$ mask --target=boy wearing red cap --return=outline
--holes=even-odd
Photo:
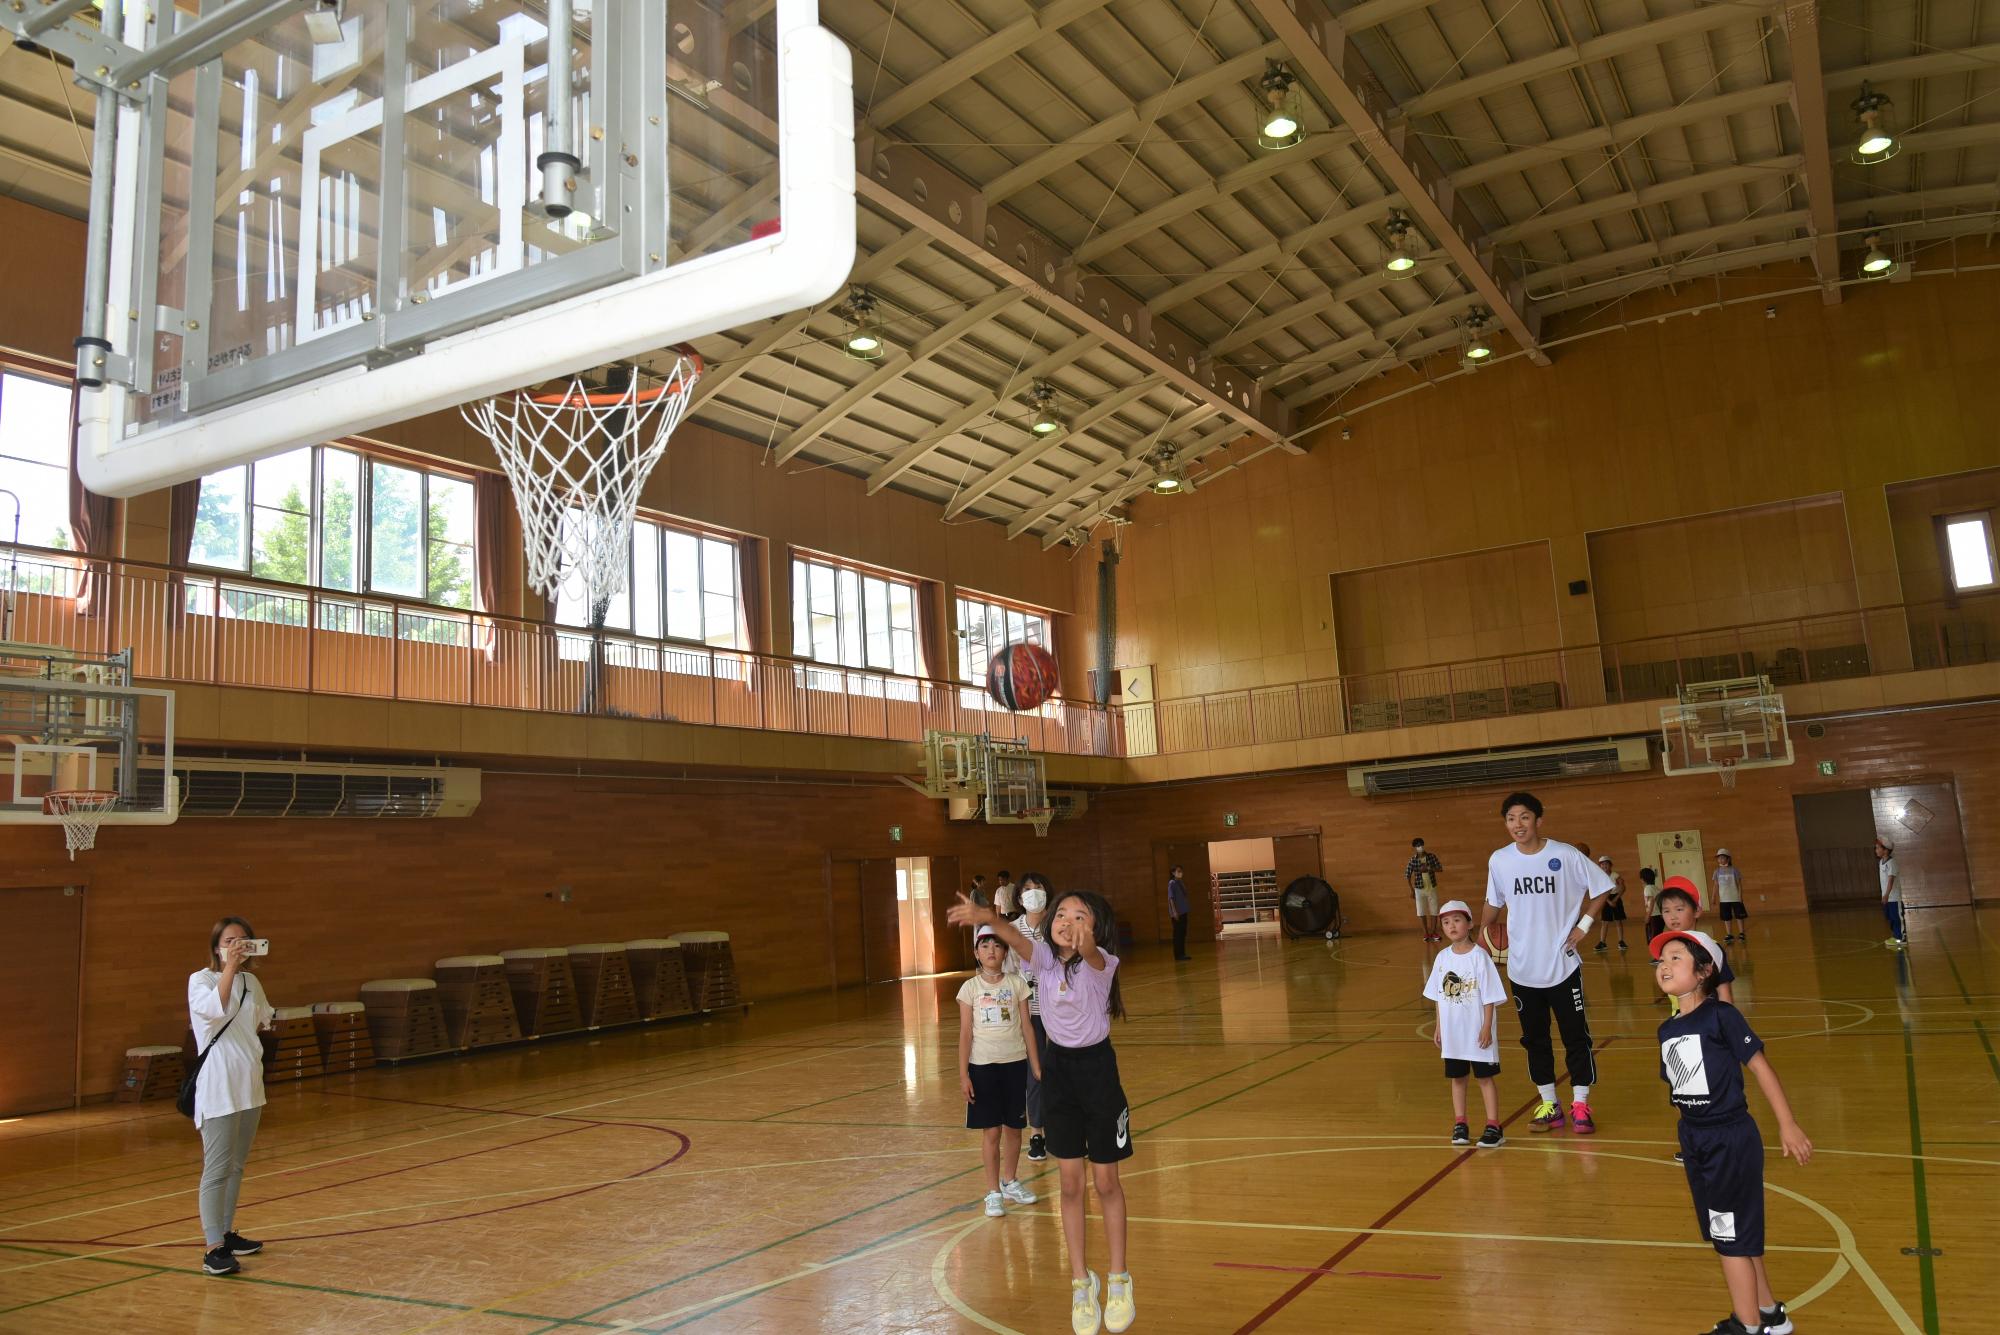
[[[1677,1013],[1659,1025],[1660,1074],[1680,1115],[1679,1134],[1683,1163],[1702,1236],[1720,1256],[1733,1311],[1713,1328],[1709,1335],[1790,1335],[1794,1325],[1772,1291],[1764,1263],[1763,1140],[1745,1099],[1742,1070],[1751,1071],[1778,1119],[1782,1151],[1803,1166],[1811,1159],[1812,1145],[1794,1118],[1782,1086],[1757,1037],[1738,1010],[1718,997],[1721,950],[1702,932],[1668,930],[1650,943],[1659,988],[1677,1003]]]

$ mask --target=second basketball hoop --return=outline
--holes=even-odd
[[[490,439],[511,484],[523,528],[528,583],[554,601],[566,593],[595,607],[615,596],[626,584],[632,528],[644,485],[664,454],[670,437],[684,416],[704,363],[691,348],[679,347],[669,376],[653,381],[633,367],[614,367],[610,386],[580,375],[544,388],[500,395],[461,409],[466,420]]]

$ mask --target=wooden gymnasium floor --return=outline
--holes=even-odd
[[[996,1221],[978,1213],[978,1162],[953,1075],[956,979],[759,1005],[748,1018],[619,1034],[285,1087],[266,1111],[239,1222],[271,1246],[233,1280],[198,1273],[195,1136],[167,1106],[104,1105],[0,1125],[0,1331],[265,1331],[528,1335],[635,1329],[717,1332],[1067,1330],[1065,1270],[1049,1172],[1031,1176],[1045,1203]],[[1229,945],[1177,970],[1150,950],[1131,962],[1125,988],[1134,1017],[1115,1031],[1140,1148],[1126,1169],[1141,1331],[1686,1332],[1705,1328],[1726,1309],[1716,1263],[1695,1236],[1651,1039],[1661,1011],[1636,948],[1585,965],[1602,1067],[1596,1139],[1529,1135],[1522,1123],[1530,1091],[1508,1028],[1502,1106],[1514,1139],[1498,1154],[1450,1150],[1447,1097],[1417,998],[1427,954],[1413,937]],[[1819,1155],[1807,1170],[1771,1160],[1769,1267],[1805,1333],[1992,1330],[1991,1225],[2000,1195],[1999,912],[1917,912],[1909,957],[1886,953],[1873,912],[1762,919],[1738,957],[1740,1001],[1766,1039]]]

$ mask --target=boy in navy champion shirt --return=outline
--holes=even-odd
[[[1764,1264],[1763,1140],[1746,1103],[1742,1070],[1750,1070],[1778,1118],[1782,1151],[1802,1166],[1810,1161],[1813,1146],[1794,1118],[1780,1082],[1758,1038],[1735,1007],[1718,999],[1719,950],[1698,934],[1668,931],[1650,942],[1659,990],[1678,1001],[1678,1013],[1659,1025],[1660,1073],[1680,1114],[1679,1135],[1685,1170],[1702,1235],[1720,1256],[1733,1310],[1709,1335],[1789,1335],[1794,1325],[1772,1291]]]

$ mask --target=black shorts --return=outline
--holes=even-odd
[[[967,1069],[974,1089],[974,1101],[967,1105],[966,1125],[969,1130],[995,1127],[1024,1128],[1026,1124],[1026,1092],[1029,1063],[1023,1060],[994,1064],[969,1064]]]
[[[1603,910],[1601,921],[1606,923],[1613,922],[1623,922],[1628,920],[1628,915],[1621,898],[1610,898],[1606,903]]]
[[[1649,944],[1655,938],[1666,931],[1663,916],[1656,914],[1648,917],[1646,925],[1646,939]]]
[[[1720,916],[1724,921],[1739,920],[1746,920],[1748,915],[1746,906],[1741,901],[1723,901],[1720,905]]]
[[[1683,1120],[1679,1123],[1679,1138],[1685,1169],[1701,1234],[1721,1256],[1761,1257],[1765,1248],[1763,1172],[1764,1160],[1763,1142],[1755,1119],[1747,1115],[1719,1126],[1698,1126]]]
[[[1454,1079],[1463,1078],[1469,1076],[1480,1079],[1490,1079],[1499,1075],[1501,1068],[1499,1062],[1487,1063],[1465,1059],[1443,1058],[1444,1076]]]
[[[1048,1152],[1058,1160],[1088,1159],[1095,1163],[1117,1163],[1133,1153],[1128,1103],[1120,1082],[1115,1054],[1108,1039],[1084,1048],[1066,1048],[1051,1040],[1043,1047],[1042,1111]]]

